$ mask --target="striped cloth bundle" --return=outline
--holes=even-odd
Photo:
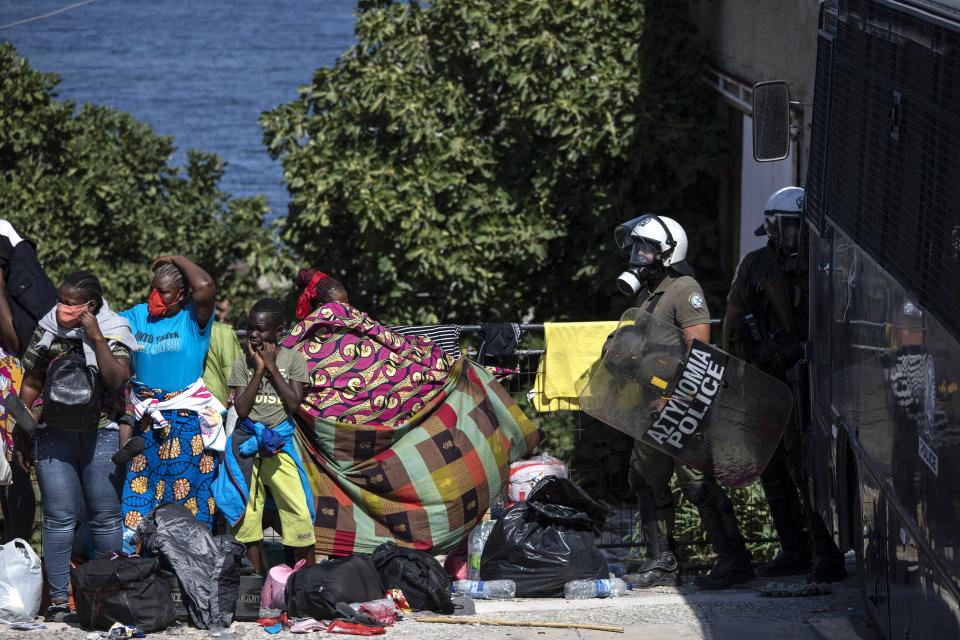
[[[301,426],[297,440],[318,505],[316,521],[317,551],[331,556],[371,551],[384,541],[437,553],[444,553],[463,541],[507,481],[509,464],[527,454],[539,443],[541,433],[490,374],[467,359],[454,360],[430,341],[398,335],[350,306],[333,302],[320,308],[295,327],[283,344],[305,354],[311,376],[300,411]]]
[[[417,336],[427,338],[438,344],[445,353],[457,359],[461,357],[460,343],[461,335],[461,325],[446,324],[444,325],[400,325],[388,327],[393,331],[408,336]]]

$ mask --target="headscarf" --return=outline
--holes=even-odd
[[[306,283],[298,300],[296,308],[296,315],[299,321],[305,318],[313,311],[313,302],[317,297],[318,293],[317,289],[319,284],[329,277],[326,273],[309,269],[302,269],[298,275],[298,283],[302,283],[306,279]],[[307,279],[309,273],[309,279]]]

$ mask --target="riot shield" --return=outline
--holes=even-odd
[[[617,329],[607,341],[602,358],[593,368],[579,392],[581,410],[625,433],[726,484],[736,487],[747,486],[759,477],[778,446],[792,409],[793,395],[789,387],[779,380],[716,348],[695,339],[688,351],[682,330],[634,307],[625,312]]]

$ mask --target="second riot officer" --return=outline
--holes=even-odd
[[[738,268],[729,292],[722,332],[722,349],[739,348],[747,362],[790,384],[797,371],[795,365],[801,360],[807,325],[806,280],[798,256],[804,189],[791,186],[778,190],[769,197],[765,209],[765,222],[755,233],[769,237],[767,245],[744,256]],[[763,576],[777,576],[810,572],[809,579],[818,582],[832,582],[846,578],[843,557],[819,516],[815,513],[806,489],[807,480],[803,467],[803,452],[801,439],[802,415],[795,411],[788,424],[780,444],[760,478],[780,540],[781,550],[772,562],[759,566],[758,573]]]

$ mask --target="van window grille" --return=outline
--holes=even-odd
[[[848,0],[840,3],[834,50],[831,91],[818,84],[815,107],[829,113],[829,130],[816,120],[811,152],[811,217],[819,222],[824,214],[901,283],[917,301],[960,337],[960,126],[960,33],[868,0]],[[818,60],[818,83],[826,79],[830,64]],[[815,169],[825,169],[819,177]]]
[[[822,231],[824,216],[823,212],[824,202],[824,182],[828,165],[827,150],[829,119],[829,99],[831,87],[831,76],[833,49],[832,36],[822,34],[818,41],[818,45],[811,140],[811,153],[807,176],[805,214],[818,230]]]

